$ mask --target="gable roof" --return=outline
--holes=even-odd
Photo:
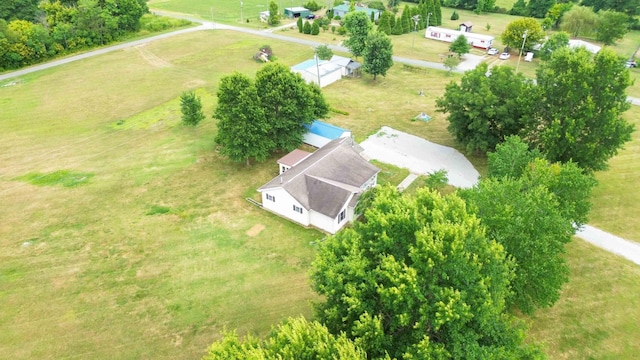
[[[312,154],[311,153],[298,149],[296,149],[281,158],[277,161],[280,164],[292,167],[293,166],[294,166],[304,159],[305,158]]]
[[[355,144],[351,138],[338,138],[330,142],[287,171],[273,179],[258,189],[259,193],[271,189],[282,188],[298,201],[305,209],[316,211],[334,219],[352,195],[362,192],[361,187],[380,171],[379,169],[365,160],[354,148]]]

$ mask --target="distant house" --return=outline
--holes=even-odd
[[[333,83],[339,80],[344,76],[355,76],[359,74],[361,65],[358,63],[348,58],[334,55],[330,60],[324,60],[310,59],[291,67],[291,70],[296,73],[299,73],[306,82],[318,84],[320,87],[324,87]]]
[[[430,26],[425,31],[425,38],[448,42],[452,42],[461,35],[465,36],[470,45],[476,48],[487,49],[491,47],[494,39],[493,36],[448,29]]]
[[[590,52],[594,54],[598,53],[601,49],[601,47],[597,45],[581,40],[575,39],[571,39],[573,40],[569,40],[569,44],[568,46],[573,49],[581,47],[583,47]]]
[[[303,136],[303,142],[314,147],[321,148],[333,140],[345,137],[351,137],[351,131],[317,120],[316,120],[310,125],[304,125],[309,130]]]
[[[270,16],[270,11],[266,10],[268,11],[264,11],[260,12],[259,16],[261,21],[264,22],[268,22],[268,20]]]
[[[284,9],[284,16],[290,18],[306,17],[311,14],[312,14],[312,12],[306,8],[302,7],[290,7]]]
[[[305,156],[294,165],[258,189],[261,194],[263,208],[289,219],[304,226],[312,226],[327,232],[333,234],[357,217],[355,213],[355,207],[361,194],[366,190],[376,185],[379,169],[364,159],[356,149],[357,145],[351,138],[339,138],[332,141],[312,154]]]
[[[365,12],[369,18],[371,18],[372,13],[374,17],[374,21],[379,19],[381,12],[380,10],[366,7],[355,6],[355,12]],[[332,9],[334,17],[337,16],[344,18],[349,11],[350,4],[343,4],[334,7]]]

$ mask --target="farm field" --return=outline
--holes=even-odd
[[[224,327],[261,335],[286,316],[311,315],[310,302],[316,299],[309,287],[307,273],[315,251],[314,243],[324,236],[257,209],[244,200],[277,172],[274,159],[250,167],[229,163],[215,153],[215,126],[210,117],[195,130],[179,125],[179,95],[183,90],[198,89],[207,115],[212,114],[219,77],[236,70],[252,75],[260,66],[249,58],[266,40],[242,34],[216,31],[199,32],[97,57],[23,77],[13,86],[0,87],[2,118],[0,122],[0,195],[4,201],[0,211],[0,320],[0,353],[19,359],[40,358],[199,358]],[[533,338],[546,343],[549,353],[564,358],[603,357],[628,358],[639,349],[632,343],[640,308],[625,296],[628,307],[602,301],[612,293],[638,294],[637,268],[577,241],[568,248],[574,278],[566,293],[573,301],[565,303],[576,320],[588,314],[590,321],[565,327],[559,305],[533,320]],[[346,79],[323,90],[330,104],[350,115],[333,115],[328,121],[352,130],[359,142],[385,124],[444,145],[455,145],[447,131],[444,115],[434,112],[434,103],[446,84],[459,76],[397,64],[385,78]],[[313,56],[311,48],[268,40],[280,62],[291,65]],[[618,195],[628,197],[629,177],[610,175]],[[620,203],[623,218],[638,213],[637,205]],[[591,329],[599,339],[619,339],[600,347],[584,329]],[[404,172],[385,167],[387,179],[401,179]],[[429,123],[410,120],[422,111],[434,117]],[[73,186],[58,185],[52,173],[66,178]],[[616,271],[598,278],[602,286],[587,286],[606,270]],[[640,120],[637,106],[628,115],[637,125]],[[471,158],[475,166],[484,170],[485,158]],[[36,178],[45,186],[30,184]],[[552,340],[573,337],[564,343]],[[584,336],[572,336],[581,328]]]

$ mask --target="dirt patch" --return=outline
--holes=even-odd
[[[248,236],[253,237],[257,236],[259,233],[265,229],[265,226],[262,224],[256,224],[250,228],[246,233]]]
[[[145,44],[135,46],[135,47],[139,54],[146,62],[152,66],[159,68],[171,67],[172,64],[161,58],[156,55],[146,48]]]

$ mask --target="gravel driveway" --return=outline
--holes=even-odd
[[[477,171],[464,155],[452,148],[436,144],[415,136],[383,126],[376,134],[372,135],[360,144],[364,150],[363,155],[369,159],[373,159],[400,167],[409,169],[412,173],[426,175],[442,169],[447,171],[448,180],[451,185],[462,188],[469,188],[477,183],[479,175]]]

